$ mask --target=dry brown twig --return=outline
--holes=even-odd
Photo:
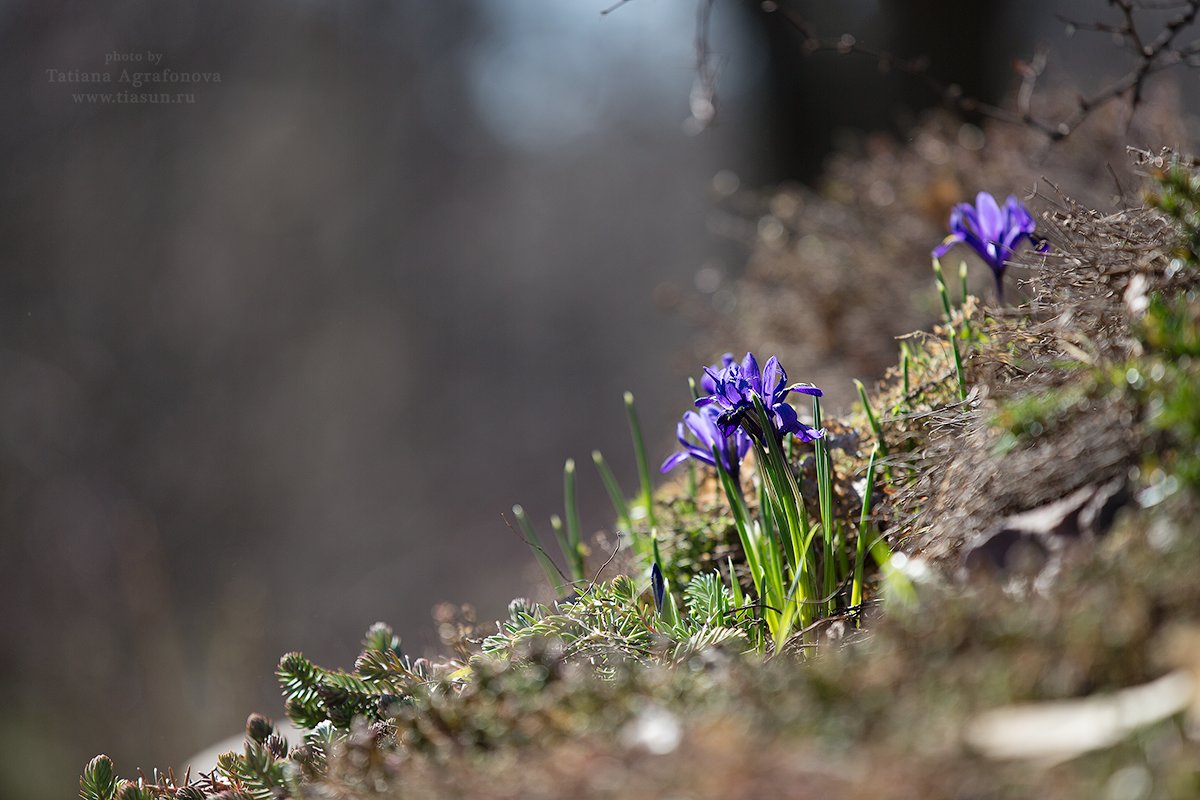
[[[1033,101],[1038,82],[1048,64],[1048,50],[1041,46],[1029,61],[1014,64],[1021,79],[1014,110],[965,95],[958,84],[940,79],[931,74],[929,61],[926,57],[906,58],[865,44],[849,33],[833,38],[822,37],[808,19],[779,0],[762,0],[763,13],[777,14],[802,37],[802,47],[809,53],[825,52],[864,56],[875,60],[882,71],[895,70],[919,80],[952,108],[1037,130],[1053,142],[1066,138],[1100,108],[1125,97],[1129,99],[1129,121],[1143,100],[1150,77],[1176,66],[1200,67],[1200,39],[1181,45],[1178,39],[1200,19],[1200,0],[1173,0],[1164,3],[1147,0],[1106,0],[1105,4],[1118,10],[1120,21],[1077,21],[1058,15],[1070,34],[1077,30],[1111,34],[1135,59],[1128,73],[1091,94],[1078,94],[1074,111],[1056,120],[1033,112]],[[717,74],[708,37],[711,14],[716,0],[698,0],[696,36],[696,82],[691,94],[692,118],[698,130],[708,126],[716,118]],[[1152,37],[1137,19],[1139,13],[1163,13],[1173,11],[1180,12],[1164,21]],[[619,0],[600,13],[609,14],[633,1]]]

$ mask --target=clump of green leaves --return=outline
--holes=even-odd
[[[340,730],[348,730],[351,723],[357,717],[375,721],[385,718],[394,705],[406,701],[414,687],[428,679],[421,667],[412,663],[401,651],[399,638],[385,623],[376,623],[367,633],[353,671],[327,670],[317,666],[298,652],[285,654],[280,660],[277,675],[284,695],[286,713],[297,726],[311,730],[326,722]]]
[[[1090,373],[1080,379],[1055,388],[1043,391],[1020,394],[1001,402],[992,417],[992,426],[1002,431],[992,451],[997,455],[1002,455],[1021,445],[1026,444],[1052,432],[1073,415],[1086,412],[1099,386],[1096,377]]]
[[[1196,292],[1189,292],[1173,298],[1152,297],[1142,325],[1142,334],[1147,350],[1146,356],[1126,369],[1126,379],[1141,396],[1147,410],[1147,422],[1164,436],[1157,449],[1167,471],[1194,487],[1200,487],[1200,306]]]
[[[1173,157],[1168,165],[1152,174],[1157,184],[1157,191],[1147,193],[1147,204],[1160,210],[1175,223],[1181,235],[1175,255],[1194,265],[1200,260],[1200,173],[1192,166],[1185,165],[1178,157]]]
[[[490,657],[517,658],[536,643],[551,642],[565,662],[584,661],[602,673],[610,675],[630,662],[673,662],[684,650],[695,650],[736,639],[746,642],[746,628],[752,615],[742,606],[744,599],[735,581],[730,585],[715,571],[692,577],[684,589],[682,610],[668,587],[661,612],[657,609],[649,590],[642,591],[629,576],[622,576],[586,587],[575,597],[549,606],[519,599],[510,604],[508,618],[499,624],[497,633],[482,640],[481,653]]]
[[[80,800],[112,800],[116,794],[117,780],[112,760],[107,755],[98,755],[87,764],[80,779]]]

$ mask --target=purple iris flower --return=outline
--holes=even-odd
[[[715,422],[723,433],[730,435],[740,427],[753,437],[758,432],[754,412],[753,398],[758,396],[771,418],[777,440],[790,432],[805,443],[823,437],[825,433],[801,422],[795,410],[785,402],[787,395],[794,392],[820,397],[823,393],[820,389],[809,384],[787,384],[787,374],[776,357],[772,356],[761,371],[754,355],[748,352],[740,364],[730,359],[719,371],[712,366],[705,369],[712,386],[710,395],[696,400],[696,406],[703,408],[715,407],[721,411]]]
[[[950,234],[932,253],[934,258],[940,258],[955,244],[961,242],[972,248],[992,269],[996,282],[998,299],[1003,295],[1003,279],[1006,263],[1022,239],[1027,240],[1040,251],[1046,250],[1046,244],[1033,237],[1037,222],[1015,196],[1009,196],[1002,209],[990,193],[979,192],[974,206],[968,203],[960,203],[952,210],[949,221]]]
[[[715,448],[721,460],[721,466],[732,476],[737,479],[741,462],[750,448],[752,442],[740,428],[729,434],[724,433],[717,422],[722,412],[715,407],[709,406],[696,411],[686,411],[677,427],[677,437],[684,450],[674,453],[665,460],[660,470],[665,473],[690,458],[715,467],[713,452]],[[695,441],[688,440],[689,431]]]
[[[734,356],[730,353],[725,353],[721,358],[720,363],[712,365],[704,370],[704,374],[700,380],[700,386],[707,395],[711,395],[717,392],[716,384],[713,375],[718,374],[735,362]]]

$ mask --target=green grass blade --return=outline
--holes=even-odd
[[[630,531],[631,524],[628,504],[616,479],[600,451],[595,449],[592,453],[592,458],[609,498],[615,513],[617,525],[627,533]]]
[[[933,269],[944,311],[955,368],[958,386],[958,392],[960,400],[965,400],[967,395],[965,377],[961,355],[958,345],[958,337],[953,321],[953,317],[945,278],[939,260],[935,258],[933,262]]]
[[[653,486],[642,432],[635,405],[633,393],[627,391],[624,395],[624,401],[636,458],[641,486],[642,502],[649,527],[653,528],[657,527],[653,505]]]
[[[581,553],[581,528],[579,519],[576,486],[576,469],[574,459],[568,458],[564,465],[564,507],[566,518],[566,534],[573,553]]]
[[[584,575],[572,548],[568,535],[565,530],[562,518],[555,514],[550,517],[551,526],[566,562],[568,571],[572,580],[577,581],[583,580]]]
[[[536,557],[557,595],[562,596],[564,586],[557,567],[544,549],[527,516],[522,506],[518,504],[512,507],[513,514],[523,535],[534,551]]]
[[[868,525],[874,482],[874,469],[879,450],[877,446],[872,452],[868,463],[865,486],[859,521],[855,563],[850,604],[854,607],[862,606],[863,598],[863,586],[864,568],[867,540],[869,536]]]

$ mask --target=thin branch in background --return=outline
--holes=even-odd
[[[778,0],[764,0],[760,7],[764,13],[777,14],[802,36],[802,47],[809,53],[829,51],[842,55],[861,55],[875,60],[883,71],[894,69],[921,81],[953,108],[1036,130],[1053,142],[1066,138],[1097,110],[1121,98],[1128,98],[1131,121],[1145,94],[1147,83],[1153,75],[1176,66],[1200,67],[1200,38],[1183,46],[1176,43],[1182,33],[1192,27],[1200,16],[1200,0],[1106,0],[1120,15],[1119,21],[1077,21],[1058,15],[1070,33],[1079,30],[1107,33],[1117,38],[1134,56],[1134,66],[1124,75],[1091,95],[1079,94],[1074,112],[1059,120],[1038,116],[1032,108],[1036,87],[1048,61],[1046,50],[1040,48],[1029,62],[1017,62],[1016,69],[1022,79],[1014,111],[965,95],[957,84],[945,82],[930,74],[928,58],[905,58],[865,45],[848,33],[835,38],[823,38],[806,18]],[[716,71],[709,41],[710,19],[715,0],[698,0],[696,34],[696,80],[691,93],[691,132],[699,132],[712,123],[716,115]],[[1138,12],[1179,12],[1161,25],[1157,34],[1150,38],[1135,18]],[[620,0],[600,13],[608,14],[633,0]]]
[[[715,0],[698,0],[695,42],[696,77],[689,98],[690,115],[688,131],[692,133],[702,132],[715,121],[717,112],[716,97],[716,70],[709,40],[711,15]]]
[[[600,11],[601,16],[607,15],[620,8],[633,0],[617,0],[614,4]]]
[[[616,531],[617,541],[612,552],[606,560],[597,571],[591,582],[594,585],[598,583],[600,576],[613,560],[619,551],[623,535],[620,531]]]
[[[1017,112],[1024,119],[1032,119],[1032,104],[1037,82],[1045,70],[1048,59],[1048,49],[1044,47],[1038,49],[1033,58],[1028,62],[1017,62],[1015,66],[1022,79],[1021,85],[1017,94]]]
[[[697,0],[696,19],[694,42],[695,60],[695,78],[689,96],[690,117],[685,124],[685,130],[691,134],[698,134],[714,123],[717,113],[717,101],[716,82],[718,70],[715,64],[715,57],[710,44],[710,28],[712,11],[716,0]],[[601,10],[600,15],[606,16],[632,2],[634,0],[617,0],[613,4]]]
[[[777,14],[802,37],[802,45],[807,53],[832,52],[842,56],[859,55],[875,60],[882,71],[894,70],[919,80],[949,104],[963,111],[975,112],[1013,124],[1025,124],[1042,130],[1053,138],[1053,131],[1033,118],[1024,118],[1020,114],[965,95],[958,84],[942,82],[929,72],[929,61],[927,57],[905,58],[864,44],[851,34],[844,34],[835,38],[823,38],[805,17],[773,0],[762,5],[764,12]],[[1037,70],[1033,69],[1026,77],[1027,81],[1036,82]],[[1028,90],[1031,94],[1034,88],[1031,84]]]
[[[513,527],[513,526],[502,512],[501,517],[508,529],[530,548],[535,550],[545,557],[545,558],[562,579],[564,585],[570,585],[573,583],[562,571],[553,559],[540,544],[531,541]]]
[[[1144,98],[1145,87],[1150,76],[1177,65],[1196,66],[1187,60],[1200,52],[1200,41],[1181,48],[1175,46],[1179,35],[1195,23],[1200,12],[1200,0],[1187,0],[1169,5],[1140,2],[1133,0],[1109,0],[1109,4],[1121,13],[1121,23],[1115,24],[1102,21],[1084,22],[1058,17],[1072,28],[1076,29],[1110,34],[1127,46],[1136,61],[1133,69],[1108,87],[1088,98],[1079,97],[1077,111],[1060,126],[1068,133],[1084,121],[1093,109],[1128,94],[1130,109],[1130,118]],[[1135,16],[1136,11],[1161,11],[1165,9],[1181,10],[1179,14],[1164,23],[1156,36],[1150,41],[1138,26]]]
[[[1110,162],[1106,162],[1106,166],[1107,170],[1113,179],[1117,192],[1117,196],[1120,200],[1123,209],[1128,209],[1129,207],[1125,192],[1117,174]]]

